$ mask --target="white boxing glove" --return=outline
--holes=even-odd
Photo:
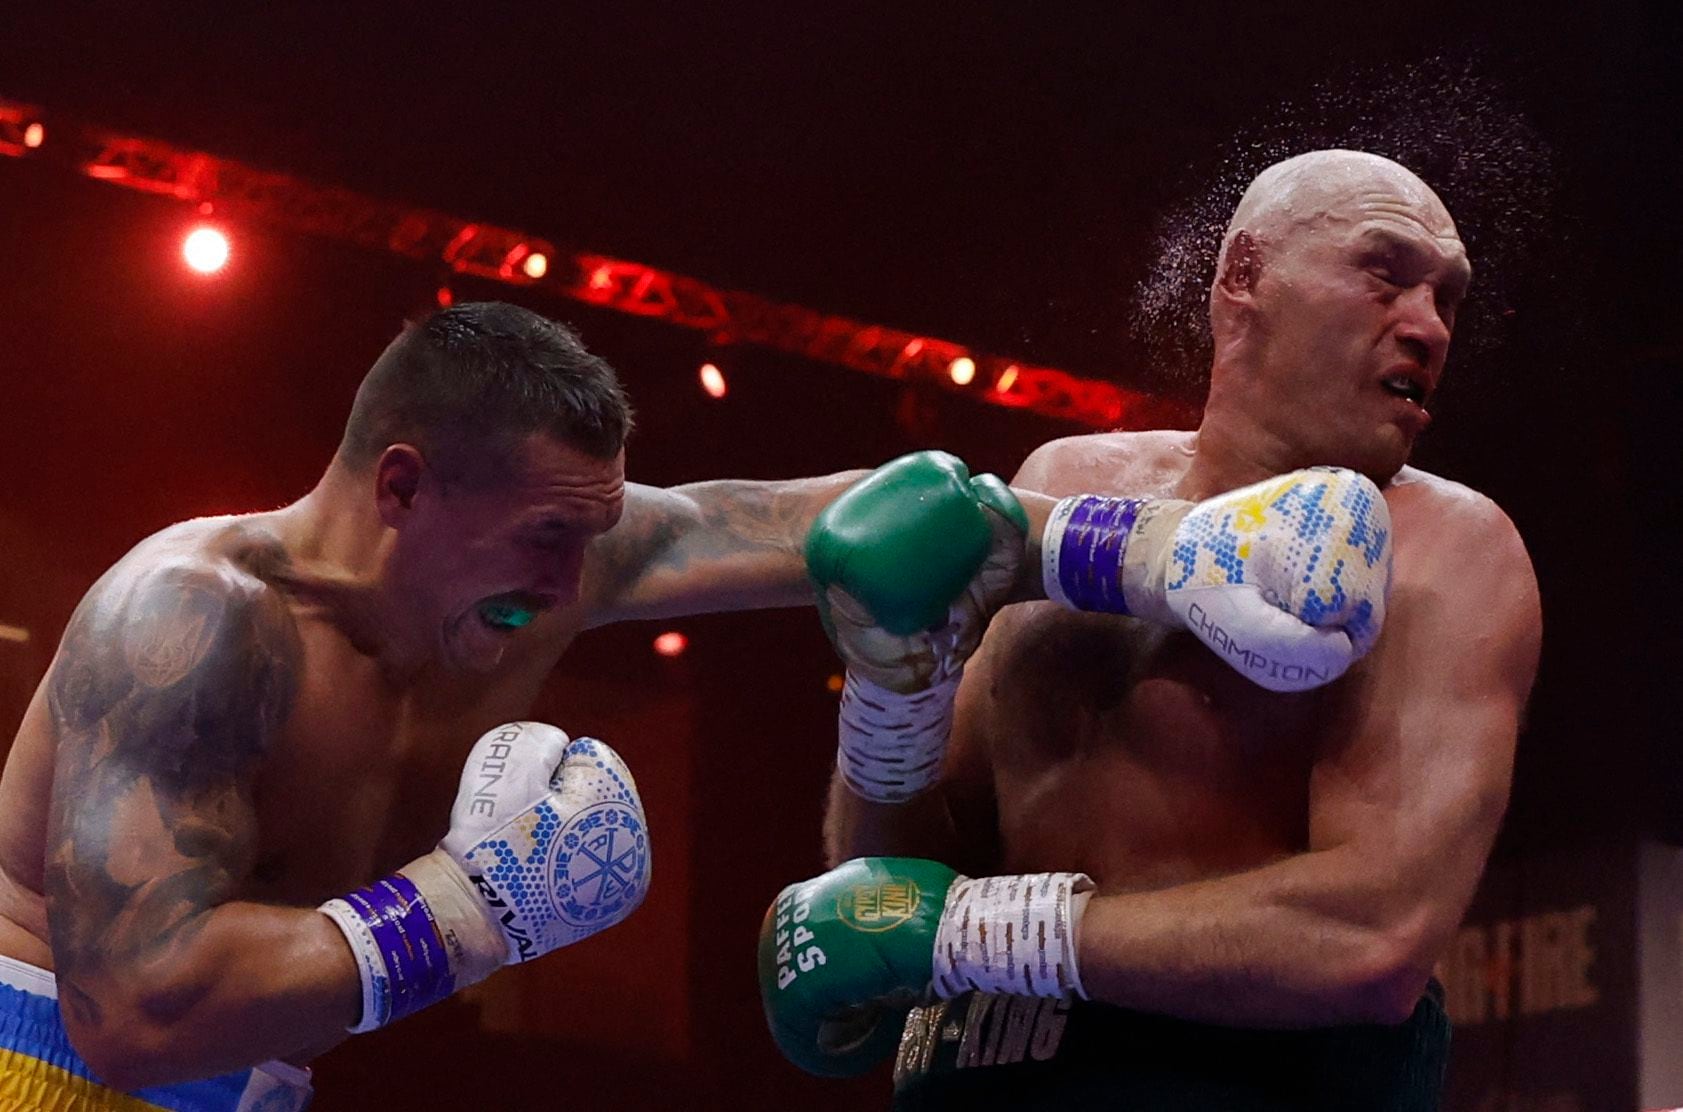
[[[1313,468],[1289,473],[1202,501],[1075,496],[1058,502],[1042,535],[1042,578],[1047,597],[1071,608],[1125,614],[1159,623],[1184,626],[1242,674],[1271,691],[1305,691],[1335,680],[1371,649],[1382,628],[1391,574],[1391,524],[1383,495],[1367,477],[1345,468]]]
[[[556,726],[516,721],[496,728],[479,738],[464,767],[448,833],[438,848],[385,878],[319,908],[342,930],[357,961],[363,988],[363,1012],[352,1032],[372,1030],[479,981],[504,964],[528,960],[621,922],[641,903],[649,884],[650,854],[644,813],[629,771],[612,748],[591,738],[572,740]]]

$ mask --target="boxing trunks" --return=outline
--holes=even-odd
[[[1312,1030],[1274,1031],[1218,1027],[1139,1013],[1091,1002],[970,994],[913,1011],[908,1018],[895,1065],[895,1111],[931,1110],[1048,1109],[1208,1110],[1212,1112],[1300,1112],[1307,1109],[1347,1112],[1427,1112],[1438,1108],[1451,1034],[1440,986],[1433,981],[1408,1020],[1399,1026],[1365,1025]]]
[[[176,1112],[300,1112],[311,1097],[308,1071],[279,1062],[211,1079],[147,1089],[129,1095],[101,1084],[71,1045],[60,1018],[52,973],[0,956],[0,1112],[151,1112],[160,1108]]]

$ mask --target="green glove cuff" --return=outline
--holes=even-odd
[[[1026,535],[1030,524],[1027,514],[1019,500],[1005,482],[996,475],[985,473],[972,479],[972,488],[981,504],[993,510],[1014,525],[1019,533]]]
[[[992,475],[972,479],[964,463],[948,453],[926,450],[891,461],[845,491],[817,517],[807,537],[804,555],[820,601],[821,618],[826,588],[837,584],[859,601],[884,631],[903,637],[945,624],[949,609],[982,566],[992,548],[992,530],[984,506],[1001,514],[1027,533],[1027,516],[1007,486]]]

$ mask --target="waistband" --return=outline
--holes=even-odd
[[[311,1098],[310,1071],[286,1063],[269,1062],[255,1068],[204,1080],[152,1088],[125,1095],[102,1084],[71,1044],[58,1010],[55,978],[49,971],[0,955],[0,1091],[5,1089],[8,1077],[29,1075],[28,1082],[35,1092],[49,1091],[59,1096],[41,1103],[55,1107],[128,1108],[150,1106],[177,1112],[301,1112]],[[66,1094],[70,1088],[81,1091],[75,1103]]]
[[[57,1000],[56,979],[52,973],[16,959],[0,954],[0,985],[6,985],[21,991]]]
[[[1146,1108],[1249,1110],[1357,1108],[1398,1112],[1438,1108],[1451,1034],[1439,987],[1434,982],[1403,1025],[1357,1025],[1308,1030],[1257,1030],[1209,1025],[1121,1009],[1094,1002],[969,994],[909,1013],[895,1065],[896,1109],[1079,1108],[1093,1103]]]

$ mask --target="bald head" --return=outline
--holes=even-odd
[[[1237,233],[1243,231],[1260,244],[1280,245],[1305,232],[1353,222],[1362,216],[1389,211],[1402,218],[1420,222],[1434,237],[1457,238],[1455,225],[1442,201],[1418,176],[1396,162],[1366,152],[1334,149],[1309,152],[1277,163],[1260,172],[1243,194],[1225,233],[1216,275],[1221,275]]]
[[[1426,407],[1441,376],[1455,318],[1472,274],[1463,245],[1443,203],[1419,177],[1389,159],[1354,151],[1325,149],[1269,166],[1249,185],[1232,218],[1209,299],[1214,347],[1206,422],[1254,430],[1260,442],[1291,446],[1285,458],[1354,467],[1378,481],[1394,475],[1429,418]]]

